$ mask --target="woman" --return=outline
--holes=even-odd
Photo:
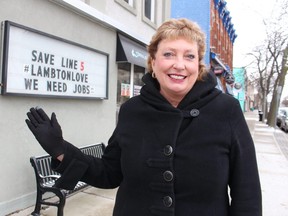
[[[141,90],[141,94],[128,100],[120,109],[118,124],[110,139],[102,159],[85,156],[73,145],[63,140],[61,129],[53,112],[50,120],[42,109],[31,109],[26,120],[28,126],[44,149],[53,157],[52,167],[63,175],[57,183],[58,187],[70,189],[80,180],[97,187],[106,188],[118,188],[113,216],[189,216],[193,215],[202,216],[261,216],[261,192],[254,145],[246,123],[237,100],[230,96],[222,93],[215,88],[216,82],[212,75],[207,73],[203,61],[205,50],[205,36],[197,24],[186,19],[172,19],[162,24],[154,36],[148,48],[149,55],[148,64],[149,72],[142,78],[145,84]]]

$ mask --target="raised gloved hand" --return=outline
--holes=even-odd
[[[59,155],[63,154],[65,150],[65,143],[62,136],[62,132],[61,127],[57,121],[55,113],[53,112],[51,116],[51,121],[43,109],[39,108],[31,108],[27,115],[29,119],[25,120],[29,128],[34,135],[37,140],[45,151],[54,158],[56,159]]]

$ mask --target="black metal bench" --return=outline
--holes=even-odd
[[[51,155],[45,155],[43,156],[36,156],[30,157],[30,161],[35,173],[37,188],[36,202],[34,211],[30,214],[36,216],[40,216],[41,205],[55,206],[58,208],[57,212],[57,216],[63,216],[64,206],[66,201],[66,197],[88,186],[85,182],[78,182],[73,190],[66,190],[54,187],[55,182],[61,175],[52,170],[50,165],[51,163]],[[81,147],[80,150],[87,155],[92,155],[96,157],[101,158],[103,154],[105,147],[104,143],[99,143]],[[56,202],[47,200],[55,196],[59,198]],[[47,196],[49,192],[50,196]]]

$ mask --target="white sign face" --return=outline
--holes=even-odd
[[[52,96],[90,98],[107,98],[108,70],[108,55],[81,45],[28,28],[6,21],[5,26],[3,73],[4,94],[21,94],[39,96]]]

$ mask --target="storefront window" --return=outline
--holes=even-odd
[[[145,68],[135,65],[134,66],[134,74],[133,81],[134,79],[133,86],[133,96],[139,95],[140,94],[140,90],[144,84],[142,80],[142,78],[145,73]]]
[[[145,68],[129,63],[118,63],[118,72],[117,93],[117,106],[118,108],[125,102],[130,98],[132,97],[140,94],[140,90],[144,83],[142,82],[142,78],[145,73]]]
[[[117,91],[117,107],[120,107],[121,105],[122,104],[130,98],[130,83],[131,77],[130,79],[131,69],[131,64],[129,63],[118,63],[118,72]]]

